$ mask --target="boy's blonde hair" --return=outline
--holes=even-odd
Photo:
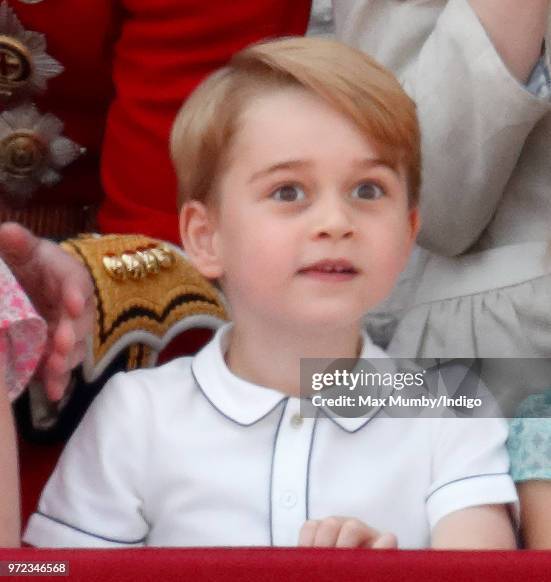
[[[170,142],[171,156],[179,180],[179,206],[190,200],[209,201],[215,189],[216,180],[228,161],[233,139],[238,130],[243,112],[252,99],[264,94],[291,87],[303,88],[316,94],[353,121],[357,128],[378,147],[379,153],[391,167],[396,168],[402,163],[406,171],[410,207],[417,206],[421,179],[420,140],[419,128],[414,103],[405,93],[393,75],[362,52],[335,41],[317,38],[292,37],[253,45],[235,54],[228,65],[212,74],[198,86],[179,111],[172,129]]]

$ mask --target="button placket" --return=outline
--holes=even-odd
[[[308,465],[314,423],[313,419],[304,418],[300,414],[300,401],[295,398],[290,398],[284,411],[274,448],[274,453],[272,474],[271,521],[273,544],[279,546],[296,546],[300,529],[306,519],[306,492]]]

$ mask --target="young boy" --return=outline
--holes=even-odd
[[[513,548],[514,537],[506,505],[517,501],[504,448],[506,429],[500,419],[445,419],[385,418],[384,408],[363,418],[327,418],[323,408],[311,419],[300,415],[299,376],[300,358],[371,358],[385,356],[360,329],[363,314],[387,296],[406,261],[418,228],[417,200],[420,178],[419,134],[414,106],[392,76],[361,53],[326,39],[290,39],[252,46],[236,55],[228,66],[208,78],[185,104],[174,125],[171,146],[181,188],[181,235],[189,258],[204,276],[219,281],[231,308],[232,319],[196,357],[179,359],[160,368],[116,375],[95,402],[66,449],[24,536],[30,544],[51,546],[272,545],[287,546]]]

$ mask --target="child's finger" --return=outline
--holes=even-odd
[[[67,282],[62,291],[63,307],[66,313],[71,317],[76,318],[80,316],[84,308],[87,299],[79,287],[71,282]]]
[[[342,524],[335,547],[346,548],[371,547],[374,542],[379,538],[380,534],[378,531],[368,526],[362,522],[356,519],[348,519]]]
[[[318,520],[307,520],[303,525],[299,534],[298,547],[313,547],[316,533],[319,522]]]
[[[83,362],[86,354],[87,344],[86,340],[82,340],[76,344],[69,357],[68,362],[68,366],[67,371],[69,372],[75,368]]]
[[[87,309],[93,313],[93,303],[94,299],[92,282],[88,273],[81,265],[78,265],[79,269],[73,270],[70,280],[65,284],[62,292],[63,300],[63,306],[67,313],[73,318],[78,318],[82,316],[83,312]]]
[[[86,340],[83,340],[74,345],[70,351],[65,353],[57,351],[50,354],[45,363],[45,372],[53,376],[57,376],[68,373],[83,362],[86,353],[87,345]]]
[[[62,319],[55,330],[53,339],[50,348],[50,353],[44,363],[42,368],[41,377],[49,399],[56,401],[62,397],[67,387],[70,380],[70,371],[81,362],[84,356],[86,346],[85,341],[76,343],[75,336],[72,324],[69,319]]]
[[[57,354],[64,357],[68,356],[74,348],[76,344],[76,338],[73,323],[68,317],[62,317],[57,324],[53,335],[53,339],[51,349],[52,354]]]
[[[335,547],[343,521],[344,520],[334,517],[329,517],[320,522],[317,528],[313,545],[316,547]]]
[[[64,302],[64,311],[58,324],[57,341],[54,340],[55,347],[60,353],[69,354],[68,363],[70,369],[74,368],[82,361],[84,352],[80,344],[86,341],[93,331],[95,312],[95,306],[93,294],[86,299],[83,295],[79,295],[79,291],[73,289],[74,295],[73,310],[71,314],[66,299]],[[80,307],[78,311],[74,309],[78,306],[80,302]]]
[[[396,536],[391,533],[383,533],[375,540],[372,546],[373,549],[397,549],[398,545]]]
[[[70,380],[70,373],[64,373],[62,374],[49,374],[44,381],[45,390],[49,400],[56,402],[62,399]]]
[[[3,223],[0,227],[0,254],[9,265],[13,268],[23,265],[31,261],[32,258],[39,241],[33,234],[18,223]]]
[[[47,395],[50,400],[57,401],[62,397],[68,385],[70,378],[70,372],[67,371],[66,357],[58,354],[53,354],[47,359],[42,368],[40,376]]]
[[[87,346],[86,341],[82,341],[76,344],[75,344],[71,351],[65,354],[59,353],[54,353],[49,357],[46,365],[48,370],[53,375],[60,375],[69,373],[80,364],[83,362],[85,355]]]

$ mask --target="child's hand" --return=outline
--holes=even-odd
[[[47,321],[49,339],[41,374],[48,396],[55,401],[61,398],[70,378],[70,370],[76,366],[83,360],[87,337],[93,328],[94,308],[93,284],[87,271],[82,264],[61,248],[49,241],[35,237],[28,231],[15,223],[5,223],[0,228],[0,254],[8,265],[41,316]]]
[[[397,545],[396,535],[389,533],[382,533],[368,526],[359,519],[333,516],[320,520],[307,520],[300,530],[298,547],[326,547],[351,548],[396,549]]]

